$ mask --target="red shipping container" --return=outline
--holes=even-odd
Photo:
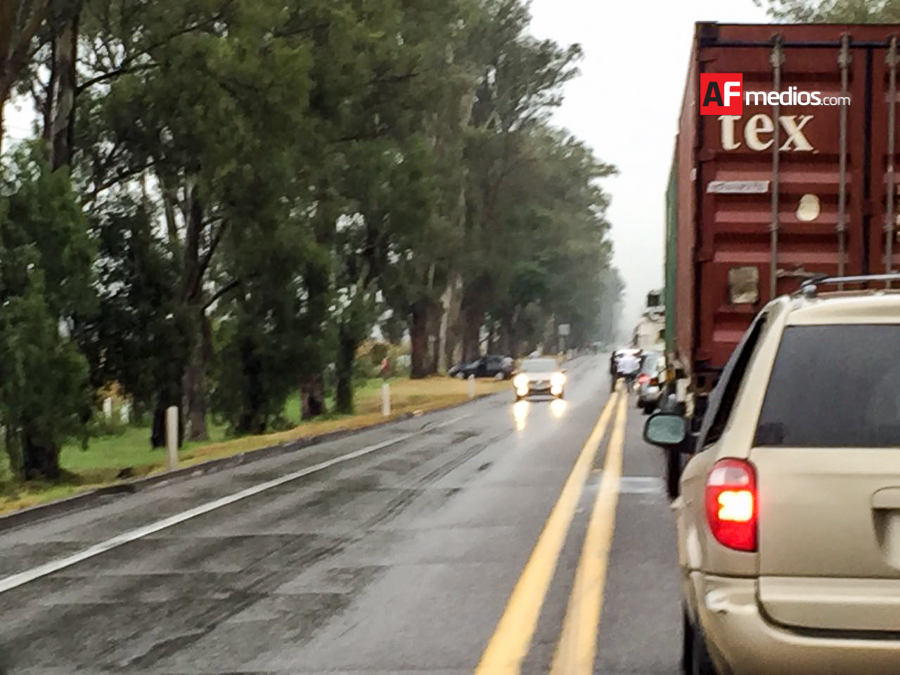
[[[697,23],[679,126],[670,184],[667,259],[667,349],[673,362],[699,394],[710,389],[755,313],[775,295],[792,292],[811,274],[872,274],[900,269],[900,246],[897,239],[897,191],[893,171],[895,157],[897,38],[899,25],[729,25]],[[740,73],[743,81],[743,109],[739,115],[701,114],[700,73]],[[848,104],[812,105],[813,93],[824,101],[849,97]],[[767,92],[778,92],[783,102],[773,106]]]

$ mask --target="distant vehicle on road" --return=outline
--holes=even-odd
[[[500,355],[487,355],[470,362],[464,362],[452,367],[448,370],[448,375],[462,379],[467,378],[471,375],[477,378],[489,377],[496,379],[509,379],[516,368],[512,357]]]
[[[665,348],[665,308],[661,303],[662,291],[655,291],[648,294],[646,308],[633,331],[632,345],[644,351],[654,351],[663,352]]]
[[[900,363],[900,293],[861,290],[819,295],[817,289],[883,283],[884,277],[844,277],[808,283],[800,293],[772,301],[756,317],[734,351],[711,398],[698,438],[691,435],[685,418],[671,413],[656,413],[645,424],[644,439],[664,447],[677,465],[683,452],[691,456],[677,484],[682,494],[672,503],[676,514],[685,613],[684,672],[703,675],[856,673],[885,675],[897,673],[900,660]],[[888,275],[895,288],[900,284],[900,274]]]
[[[652,412],[659,406],[665,381],[666,365],[664,355],[658,352],[646,352],[641,355],[641,367],[636,381],[637,391],[637,407],[641,409],[647,414]]]
[[[548,357],[526,359],[522,361],[513,379],[513,384],[516,394],[516,402],[530,395],[538,394],[551,395],[559,399],[564,398],[567,376],[555,359]]]

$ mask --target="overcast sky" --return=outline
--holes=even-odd
[[[599,158],[616,166],[620,175],[605,181],[605,188],[613,199],[609,211],[616,263],[627,285],[623,321],[628,333],[639,317],[648,291],[663,285],[664,199],[695,21],[708,21],[742,23],[768,23],[765,13],[750,0],[652,0],[648,2],[615,2],[608,0],[532,0],[532,32],[539,38],[551,38],[563,44],[580,43],[586,53],[581,65],[581,76],[567,85],[565,102],[555,115],[556,122],[590,145]]]

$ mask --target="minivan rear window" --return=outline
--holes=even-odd
[[[768,387],[756,432],[755,446],[820,447],[900,447],[900,325],[824,325],[788,327],[784,332]]]

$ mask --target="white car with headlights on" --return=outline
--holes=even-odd
[[[516,395],[517,401],[531,395],[550,395],[560,399],[564,398],[566,379],[566,375],[554,358],[541,357],[543,358],[531,358],[523,360],[512,380]]]

